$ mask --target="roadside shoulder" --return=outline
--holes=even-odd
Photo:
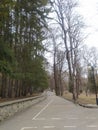
[[[89,108],[98,108],[98,105],[94,104],[85,104],[78,102],[74,103],[75,102],[71,99],[70,99],[63,97],[66,101],[67,100],[75,104],[77,104],[82,107]]]
[[[98,108],[98,105],[94,104],[84,104],[78,103],[80,106],[88,108]]]

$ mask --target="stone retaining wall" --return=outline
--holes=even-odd
[[[23,110],[39,102],[45,99],[46,98],[46,94],[44,92],[43,94],[39,96],[33,97],[22,99],[17,100],[13,101],[9,101],[4,103],[0,103],[0,121],[2,121],[7,118],[13,115],[18,112]]]

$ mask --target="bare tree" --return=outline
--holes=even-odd
[[[83,55],[84,63],[86,67],[87,71],[87,75],[86,73],[87,77],[88,81],[87,79],[86,91],[86,95],[88,95],[87,91],[88,92],[89,89],[90,91],[91,92],[95,92],[96,94],[96,99],[97,97],[97,91],[98,87],[97,89],[98,82],[97,78],[98,79],[97,73],[98,65],[98,60],[97,55],[98,57],[97,49],[95,47],[89,48],[88,48],[85,46],[84,45],[83,52],[84,52]]]
[[[49,40],[52,44],[52,48],[51,52],[53,57],[53,68],[54,78],[54,82],[55,88],[54,86],[55,90],[57,96],[58,95],[62,96],[63,95],[63,91],[62,78],[62,74],[64,70],[63,68],[64,64],[65,60],[64,62],[65,58],[65,53],[63,49],[62,48],[60,41],[59,28],[56,28],[53,30],[54,29],[50,29],[50,34],[49,35],[51,36],[48,36]]]
[[[79,60],[78,56],[79,48],[82,38],[81,37],[81,28],[83,27],[83,23],[80,21],[82,21],[80,16],[77,14],[76,13],[77,2],[73,0],[53,0],[53,7],[55,12],[57,16],[57,18],[55,20],[58,24],[62,30],[62,39],[65,46],[66,55],[67,65],[68,63],[69,77],[69,84],[70,90],[73,94],[73,98],[75,102],[77,98],[77,87],[78,89],[77,80],[77,74],[79,70],[78,67],[79,69]]]
[[[62,74],[64,70],[63,70],[65,59],[65,55],[64,51],[58,50],[57,53],[57,61],[58,75],[58,83],[59,81],[58,85],[59,83],[60,96],[64,95],[63,94],[63,86],[62,81],[63,79]]]

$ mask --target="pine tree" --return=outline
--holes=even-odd
[[[5,0],[1,2],[0,1],[1,6],[0,13],[0,19],[1,17],[0,24],[1,37],[0,40],[0,71],[2,74],[2,87],[0,90],[2,99],[4,97],[9,97],[16,96],[14,97],[21,96],[25,96],[29,93],[32,94],[32,90],[33,90],[35,86],[40,88],[40,90],[44,88],[47,83],[46,73],[44,67],[44,47],[42,43],[45,37],[43,35],[43,31],[46,26],[47,28],[46,20],[47,14],[48,12],[46,8],[47,0],[39,0],[41,1],[33,0],[19,0],[13,1],[15,0],[7,1],[9,0]]]

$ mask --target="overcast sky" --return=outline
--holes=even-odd
[[[85,31],[85,33],[89,34],[88,38],[85,40],[85,43],[89,46],[91,47],[92,46],[98,47],[98,0],[79,0],[80,6],[79,7],[79,11],[82,16],[83,14],[84,20],[84,21],[87,27]]]

